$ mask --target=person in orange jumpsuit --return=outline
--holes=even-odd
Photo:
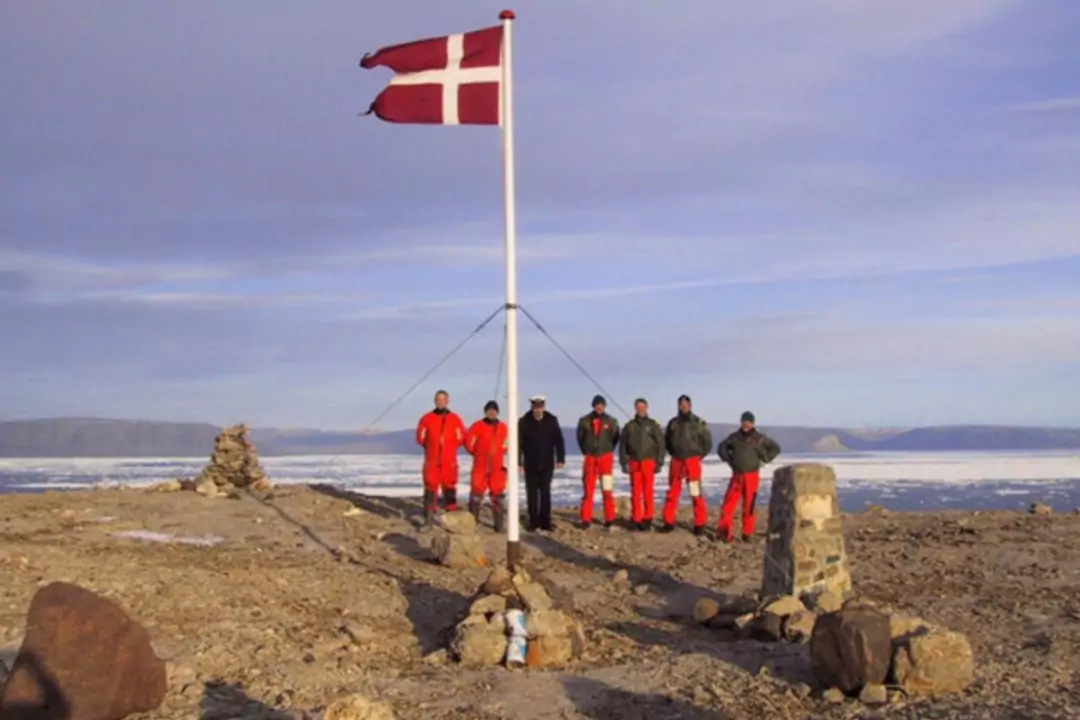
[[[484,407],[485,417],[472,425],[466,434],[465,449],[473,458],[469,505],[469,510],[478,521],[485,494],[490,494],[495,532],[503,532],[505,528],[505,495],[507,478],[506,459],[508,432],[507,424],[499,420],[499,407],[496,401],[488,401]]]
[[[434,397],[435,408],[420,419],[416,433],[416,441],[424,450],[423,474],[425,519],[430,522],[438,509],[439,494],[441,491],[443,507],[448,511],[457,510],[458,451],[464,442],[466,431],[462,418],[449,409],[449,394],[444,390],[439,390]]]

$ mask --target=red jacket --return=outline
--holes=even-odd
[[[507,425],[503,422],[491,423],[483,419],[475,422],[469,429],[465,441],[465,448],[474,458],[474,471],[483,472],[490,472],[501,471],[505,466],[508,430]]]
[[[424,415],[418,423],[416,437],[417,443],[424,447],[425,463],[434,463],[444,465],[457,465],[457,452],[465,440],[465,427],[461,417],[450,411],[443,412],[431,411]]]

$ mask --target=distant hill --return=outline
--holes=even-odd
[[[85,418],[0,421],[0,457],[60,458],[67,457],[208,457],[218,428],[206,423],[183,423]],[[780,443],[786,453],[840,453],[852,451],[974,451],[1080,449],[1080,429],[991,426],[951,426],[882,431],[853,430],[788,426],[762,427]],[[254,428],[251,435],[262,455],[417,454],[413,430],[368,433],[303,429]],[[711,426],[715,444],[736,426],[717,423]],[[578,454],[572,428],[563,428],[569,454]]]

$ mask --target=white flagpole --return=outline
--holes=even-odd
[[[512,26],[515,16],[514,11],[504,10],[500,15],[503,26],[501,69],[501,121],[503,134],[506,284],[506,325],[507,417],[508,432],[507,485],[508,489],[507,508],[507,562],[512,569],[520,562],[521,554],[520,538],[519,453],[518,421],[519,417],[517,305],[515,188],[512,88]]]

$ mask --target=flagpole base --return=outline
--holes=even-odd
[[[521,545],[520,541],[507,541],[507,563],[510,570],[516,570],[520,566],[522,557],[521,552]]]

